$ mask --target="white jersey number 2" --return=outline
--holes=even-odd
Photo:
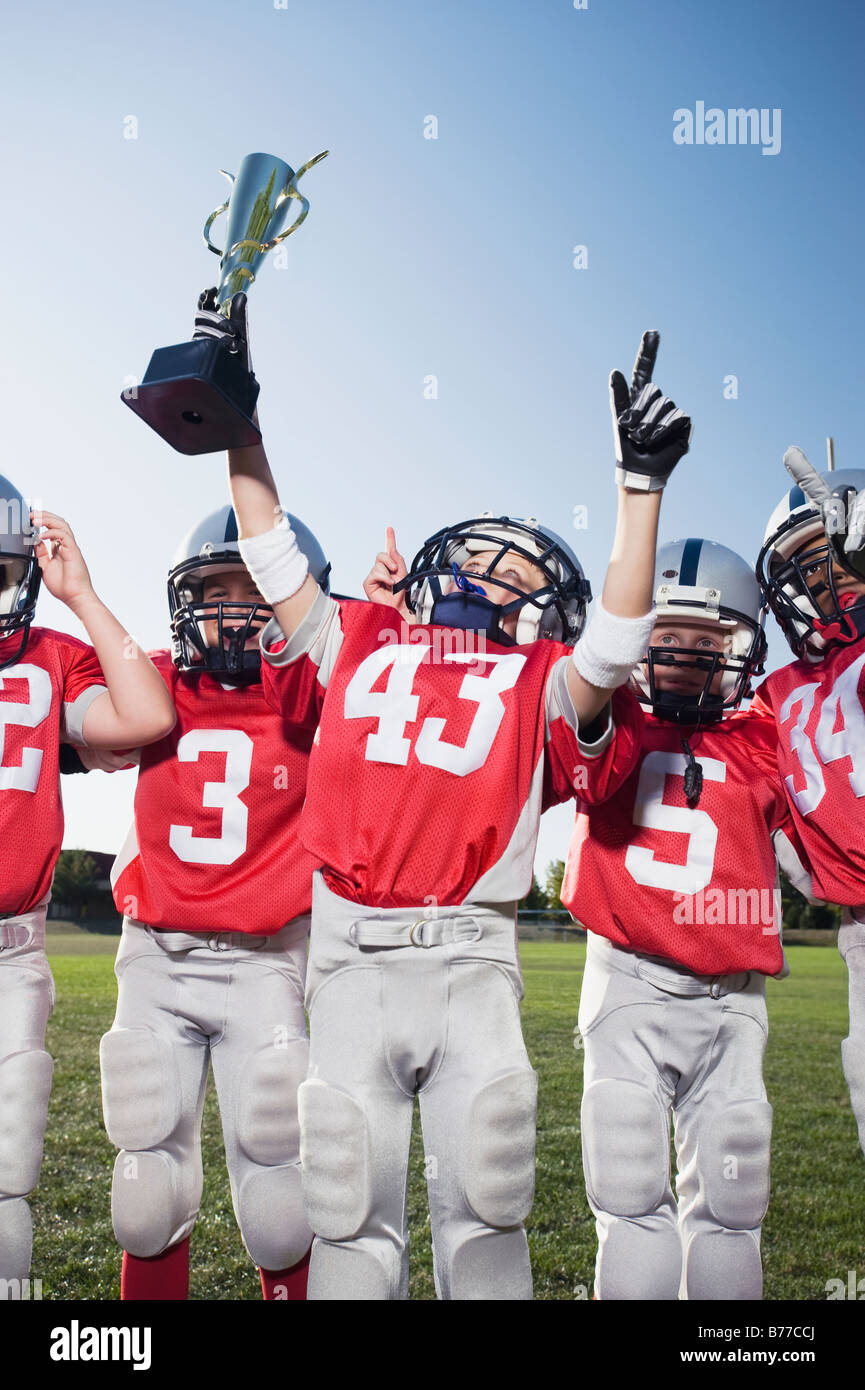
[[[685,864],[672,864],[657,858],[655,851],[643,846],[629,846],[626,853],[626,867],[636,883],[692,896],[711,883],[719,829],[707,812],[696,807],[671,806],[663,801],[666,776],[671,775],[684,776],[688,763],[684,754],[660,751],[647,753],[642,763],[635,803],[634,820],[636,824],[651,829],[688,835]],[[702,756],[700,760],[704,779],[724,783],[726,778],[726,766],[722,761]]]
[[[197,729],[182,735],[177,746],[178,762],[195,762],[203,752],[226,753],[225,774],[222,781],[204,782],[202,803],[204,807],[222,809],[222,823],[220,836],[195,836],[190,826],[170,825],[169,846],[181,861],[188,863],[226,865],[233,863],[247,848],[248,809],[239,796],[249,785],[253,751],[253,740],[242,730]]]
[[[865,796],[865,711],[858,693],[858,686],[865,658],[864,654],[844,671],[824,699],[812,740],[805,731],[814,707],[815,696],[820,687],[817,683],[803,684],[792,691],[781,706],[778,717],[779,725],[784,725],[798,704],[798,715],[788,734],[791,749],[797,756],[806,785],[797,791],[792,773],[785,780],[788,792],[803,817],[815,810],[825,796],[824,766],[846,757],[850,760],[849,782],[856,798]],[[836,729],[840,716],[840,728]]]
[[[28,663],[20,663],[5,670],[0,677],[0,689],[5,688],[5,682],[11,678],[28,681],[28,700],[26,704],[8,701],[0,702],[0,789],[16,789],[35,793],[43,760],[43,750],[25,746],[21,750],[20,766],[3,766],[6,725],[17,725],[32,729],[37,727],[49,714],[52,696],[51,678],[44,669]]]
[[[367,760],[406,766],[412,742],[405,735],[406,724],[417,720],[419,696],[413,692],[414,675],[430,648],[425,644],[389,645],[367,657],[360,665],[346,688],[344,711],[346,718],[375,717],[378,721],[377,731],[367,735],[365,754]],[[419,761],[462,777],[484,766],[506,711],[500,694],[514,686],[527,658],[516,653],[502,656],[485,656],[483,660],[494,665],[490,675],[481,676],[467,671],[460,686],[458,697],[478,704],[464,746],[442,739],[446,720],[439,717],[424,719],[415,743],[415,754]],[[446,662],[478,663],[477,654],[445,653],[442,658]],[[392,666],[384,691],[371,690],[388,666]]]

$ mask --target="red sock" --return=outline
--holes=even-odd
[[[189,1279],[189,1252],[190,1238],[187,1237],[159,1255],[149,1258],[136,1257],[124,1251],[123,1255],[121,1281],[121,1301],[179,1301],[188,1299]]]
[[[272,1272],[261,1267],[260,1273],[264,1301],[305,1301],[307,1296],[308,1271],[311,1251],[307,1251],[306,1255],[291,1268]]]

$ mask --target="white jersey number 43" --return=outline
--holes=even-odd
[[[417,670],[430,648],[425,644],[391,645],[371,654],[360,665],[346,688],[344,708],[345,718],[376,717],[379,728],[367,736],[365,756],[366,760],[406,766],[412,742],[405,734],[406,725],[418,719],[419,696],[412,691]],[[478,705],[464,745],[454,744],[444,739],[445,718],[425,718],[415,741],[414,753],[419,761],[462,777],[484,766],[507,708],[500,694],[514,686],[527,658],[515,653],[501,656],[487,656],[482,659],[494,666],[489,676],[466,672],[457,696]],[[478,663],[477,654],[444,653],[444,662]],[[371,688],[390,665],[391,670],[384,689],[376,692]]]

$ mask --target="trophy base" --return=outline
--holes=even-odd
[[[260,385],[236,355],[229,352],[216,339],[195,339],[188,342],[155,350],[142,382],[122,393],[121,399],[175,450],[190,455],[209,453],[250,446],[260,442],[262,434],[251,419]]]

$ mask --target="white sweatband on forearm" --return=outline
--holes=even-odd
[[[309,570],[308,559],[298,547],[295,534],[289,526],[275,528],[259,536],[240,539],[238,543],[241,556],[252,578],[266,602],[271,605],[279,603],[297,593],[303,585]]]
[[[590,684],[601,689],[613,690],[627,682],[636,664],[644,658],[649,647],[656,616],[654,607],[648,614],[634,618],[626,618],[608,613],[599,599],[587,629],[574,648],[572,658],[576,670]]]

